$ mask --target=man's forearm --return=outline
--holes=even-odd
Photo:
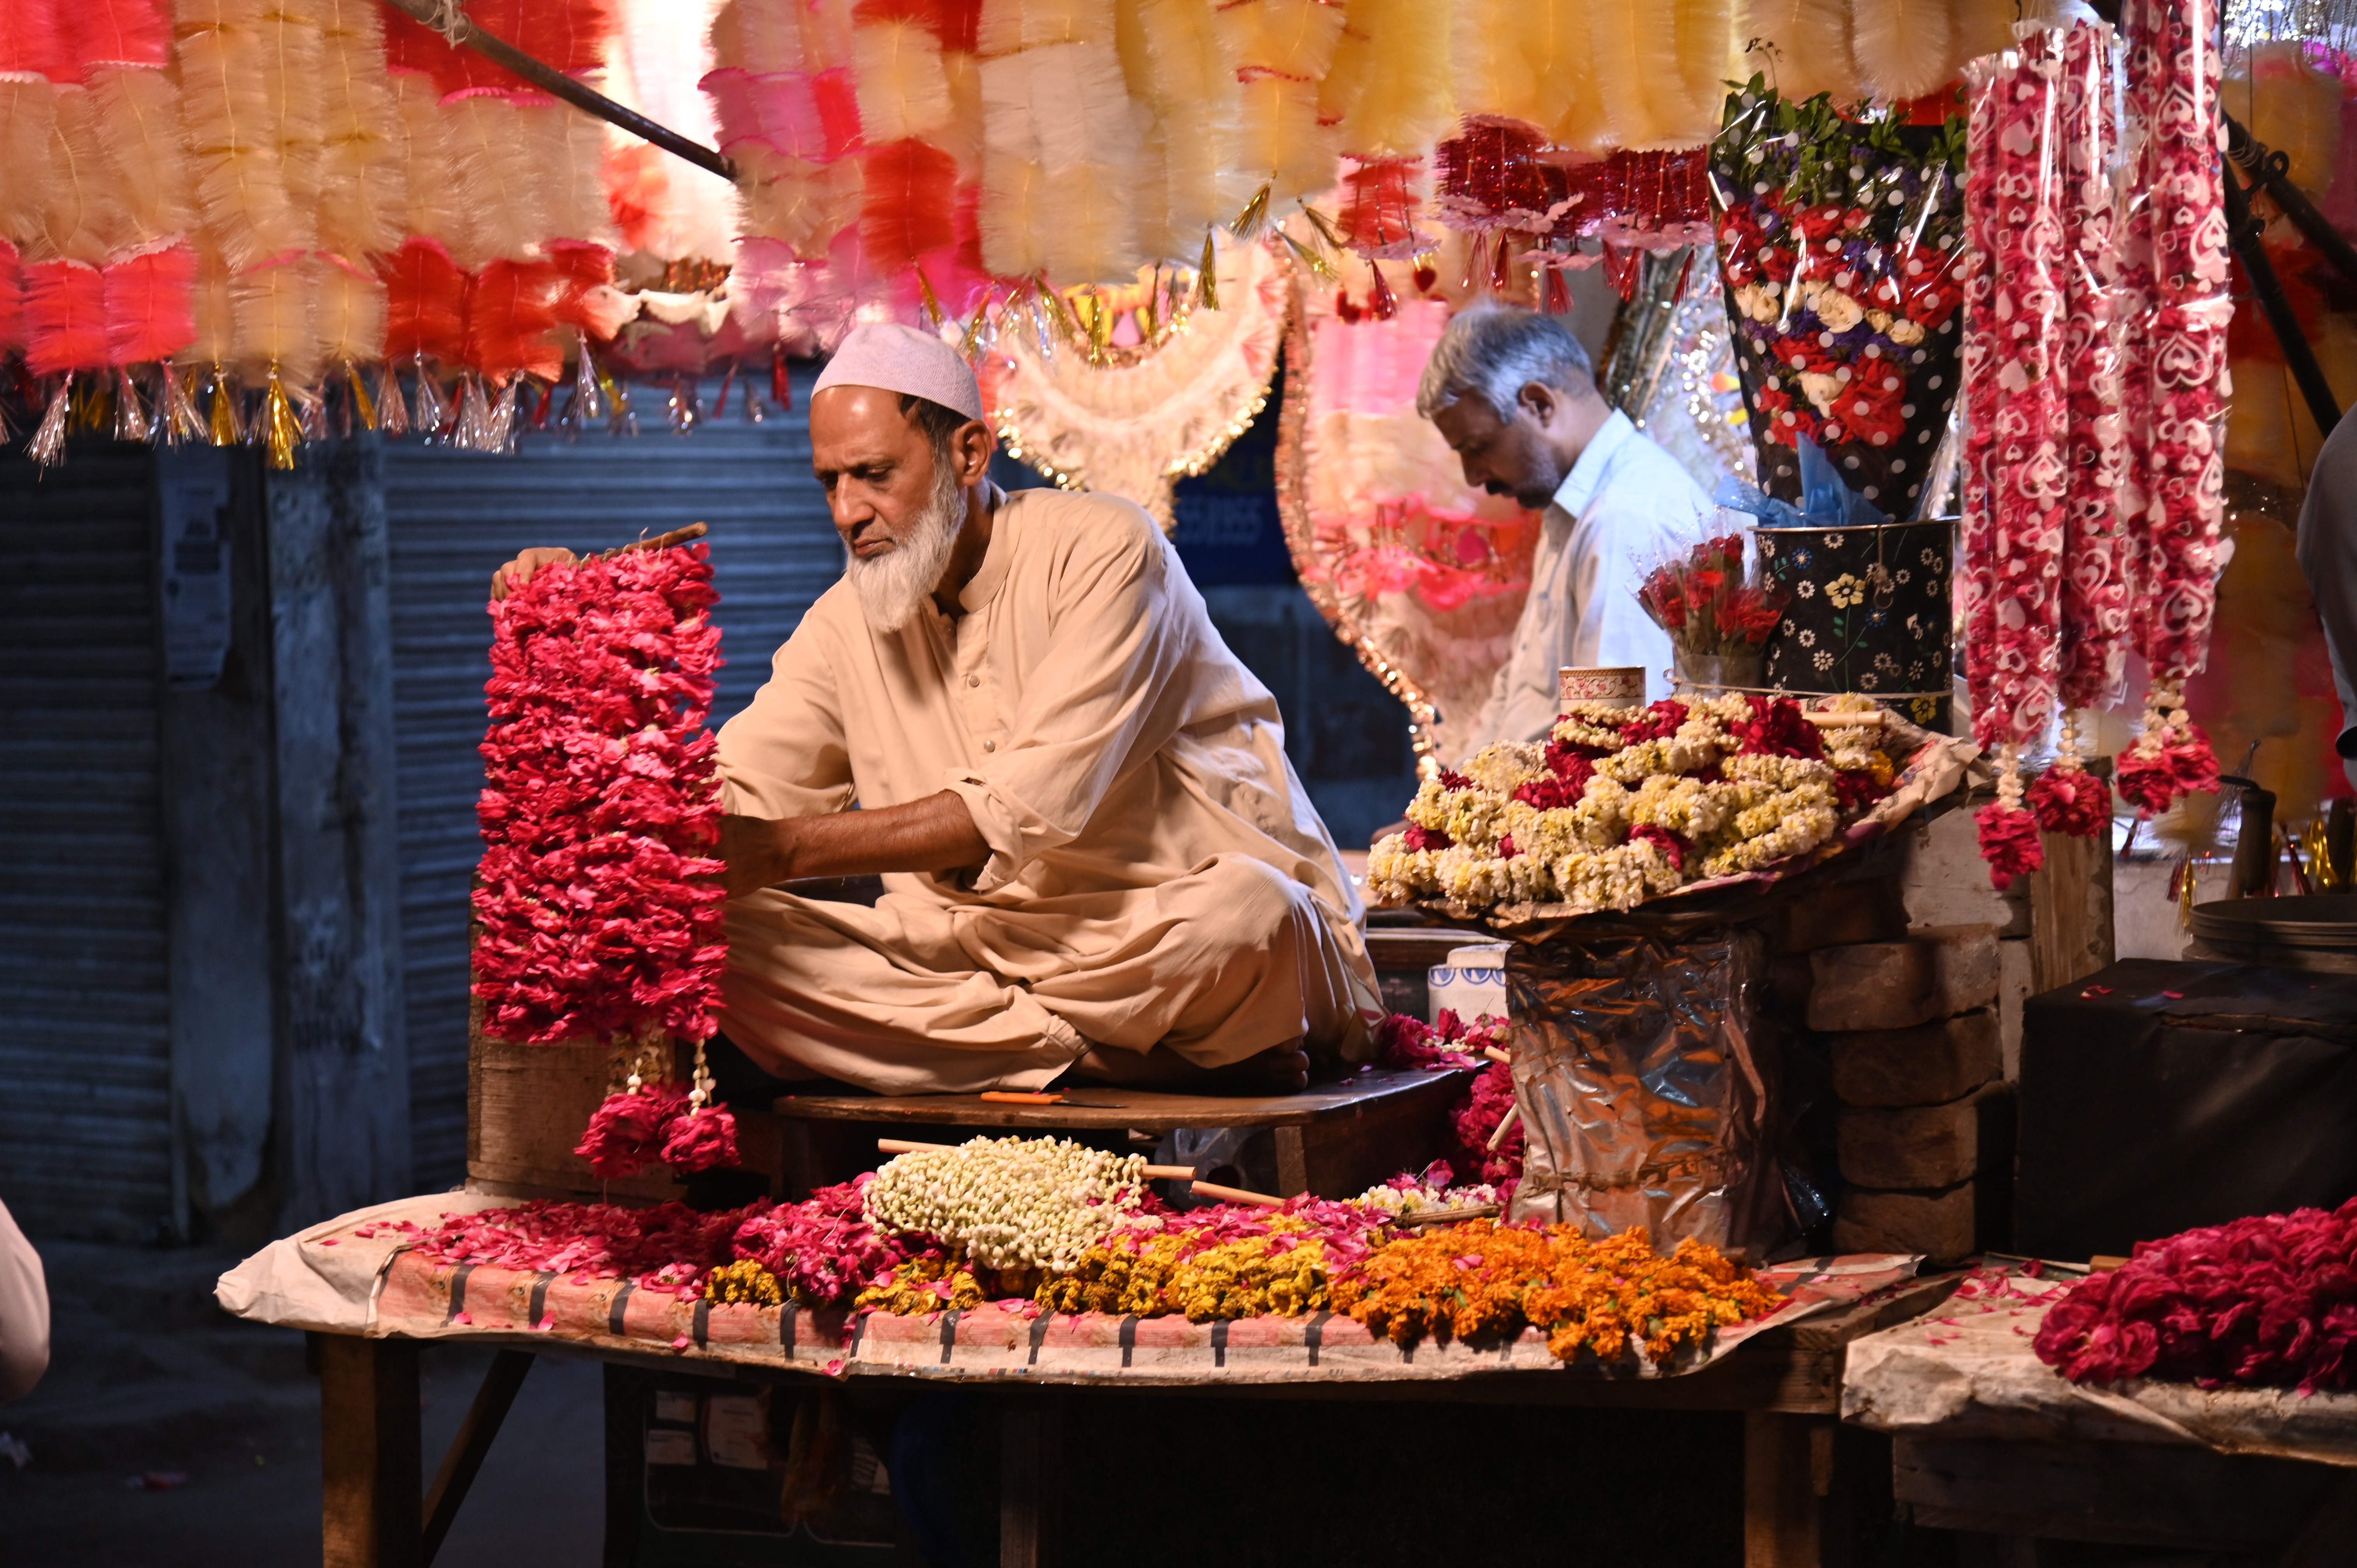
[[[731,897],[791,880],[895,873],[937,873],[961,870],[984,864],[991,853],[962,796],[946,789],[923,800],[900,806],[778,821],[732,816],[724,819],[721,852],[728,865],[726,886]]]

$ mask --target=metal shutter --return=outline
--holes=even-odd
[[[660,394],[640,393],[647,433],[619,441],[593,435],[571,445],[535,435],[516,456],[484,456],[405,442],[387,446],[383,478],[391,549],[405,1006],[411,1066],[414,1165],[421,1187],[463,1175],[466,1125],[467,897],[479,846],[476,827],[489,632],[484,608],[491,571],[522,549],[540,544],[599,549],[701,520],[709,523],[725,651],[715,724],[743,707],[767,675],[770,657],[841,570],[842,551],[811,468],[804,406],[812,371],[796,376],[797,409],[754,427],[731,412],[683,439],[659,430]]]
[[[10,757],[0,772],[0,1078],[12,1087],[0,1100],[0,1197],[29,1230],[149,1240],[167,1230],[173,1209],[169,1010],[159,760],[151,460],[144,452],[78,445],[67,465],[44,478],[24,460],[0,460],[0,724],[11,736]]]

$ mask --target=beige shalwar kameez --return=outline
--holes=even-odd
[[[729,904],[725,1031],[786,1077],[795,1067],[888,1093],[1039,1088],[1095,1045],[1145,1052],[1160,1044],[1199,1066],[1219,1067],[1306,1036],[1313,1047],[1362,1057],[1378,995],[1364,946],[1361,905],[1286,757],[1276,703],[1225,647],[1174,553],[1141,508],[1114,497],[1036,489],[998,498],[989,550],[951,618],[928,600],[899,633],[873,632],[847,580],[823,595],[774,660],[772,678],[719,737],[726,810],[769,820],[906,803],[951,789],[963,798],[991,855],[977,874],[890,875],[874,909],[764,889]]]

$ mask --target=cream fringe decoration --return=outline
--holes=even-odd
[[[758,75],[808,70],[802,17],[804,8],[787,0],[727,0],[713,16],[709,37],[716,69],[739,68]]]
[[[1111,46],[1114,41],[1114,8],[1102,0],[983,0],[978,25],[978,51],[985,59],[1060,43]]]
[[[0,80],[0,236],[30,253],[43,240],[51,183],[50,143],[55,130],[55,90],[46,79]]]
[[[260,16],[264,80],[286,190],[298,214],[316,212],[322,188],[327,59],[319,16],[320,0],[263,0]]]
[[[1233,218],[1258,188],[1259,180],[1237,168],[1240,104],[1234,57],[1212,11],[1193,0],[1123,0],[1116,16],[1120,59],[1130,95],[1151,117],[1141,148],[1136,194],[1140,251],[1148,257],[1195,264],[1206,230]]]
[[[78,86],[59,86],[55,91],[55,124],[48,152],[51,169],[48,205],[40,244],[27,252],[30,259],[63,257],[102,267],[113,250],[133,240],[127,213],[120,199],[119,182],[99,138],[97,108],[88,89]]]
[[[234,355],[234,315],[228,269],[220,256],[200,248],[193,306],[195,338],[175,357],[179,364],[207,369],[215,364],[228,364]]]
[[[957,159],[961,180],[976,181],[980,178],[984,145],[984,109],[979,59],[966,51],[945,51],[940,56],[951,107],[950,116],[930,140]]]
[[[114,66],[94,71],[89,80],[98,137],[116,175],[116,187],[135,243],[143,243],[188,232],[195,223],[180,134],[178,86],[164,70]]]
[[[475,252],[468,208],[461,196],[452,131],[432,82],[421,74],[404,71],[388,75],[395,112],[389,124],[402,173],[402,205],[398,220],[403,232],[437,239],[455,255]]]
[[[229,281],[232,315],[232,357],[242,368],[263,372],[274,363],[286,381],[304,384],[315,379],[321,366],[321,349],[315,316],[317,290],[317,263],[307,259],[258,267],[235,274]]]
[[[2024,5],[2013,0],[1950,0],[1950,75],[1960,70],[1967,61],[2013,47],[2016,38],[2013,30],[2017,19],[2040,20],[2055,6],[2034,0]],[[1876,0],[1858,0],[1861,5],[1873,5]]]
[[[1753,57],[1753,65],[1785,99],[1801,100],[1829,91],[1836,103],[1850,103],[1864,96],[1851,59],[1847,9],[1841,0],[1749,0],[1745,38],[1759,40],[1763,53]]]
[[[1551,39],[1564,7],[1555,0],[1454,0],[1451,59],[1455,102],[1460,113],[1480,113],[1506,117],[1542,126],[1551,121],[1556,106],[1542,102],[1540,89],[1543,72],[1556,52]]]
[[[1025,278],[1038,274],[1047,263],[1048,177],[1037,159],[1016,152],[986,148],[983,161],[983,185],[979,213],[981,247],[985,267],[995,275]]]
[[[1852,51],[1861,87],[1880,100],[1910,99],[1932,91],[1952,76],[1958,62],[1952,58],[1951,0],[1857,0],[1852,12]]]
[[[530,141],[548,171],[546,188],[551,237],[608,243],[615,240],[611,211],[605,192],[601,169],[606,143],[603,123],[565,103],[523,106],[519,112]],[[593,89],[603,91],[603,77],[594,72],[586,79]]]
[[[388,79],[380,0],[315,0],[320,24],[324,75],[319,222],[320,246],[352,259],[392,252],[401,243],[407,174],[393,86]]]
[[[232,269],[244,269],[290,250],[308,248],[310,230],[288,198],[264,52],[260,0],[178,0],[178,50],[183,135],[195,173],[195,192],[203,231]]]
[[[1314,82],[1323,78],[1332,64],[1345,24],[1343,8],[1316,0],[1238,0],[1217,10],[1219,24],[1241,69],[1275,71],[1301,81]]]
[[[1271,75],[1243,83],[1241,90],[1243,113],[1237,166],[1254,186],[1268,184],[1272,204],[1283,204],[1329,188],[1334,183],[1338,148],[1333,128],[1318,124],[1316,83]]]
[[[802,262],[824,260],[831,239],[858,217],[861,185],[856,160],[846,158],[826,166],[781,156],[763,143],[746,142],[732,151],[740,170],[737,188],[746,233],[785,242]]]
[[[312,265],[316,293],[315,325],[319,354],[327,365],[368,363],[382,358],[388,295],[384,284],[372,274],[343,263],[332,257],[324,257]]]
[[[1347,154],[1368,156],[1420,155],[1451,130],[1457,113],[1451,73],[1452,18],[1448,7],[1433,0],[1355,0],[1330,69],[1320,88],[1320,119],[1338,122],[1338,141]]]
[[[535,147],[526,133],[525,109],[501,96],[485,93],[455,98],[441,107],[449,130],[457,176],[456,193],[463,208],[468,244],[449,243],[455,260],[465,269],[474,271],[492,259],[526,260],[551,232],[547,168],[535,155],[545,156],[545,145]]]
[[[952,117],[952,103],[939,42],[930,28],[910,21],[885,21],[860,26],[855,32],[856,83],[863,138],[870,145],[912,138],[932,139]]]

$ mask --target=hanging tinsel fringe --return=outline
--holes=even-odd
[[[73,372],[68,372],[55,392],[27,445],[27,455],[36,464],[45,467],[53,466],[62,459],[74,379]]]

